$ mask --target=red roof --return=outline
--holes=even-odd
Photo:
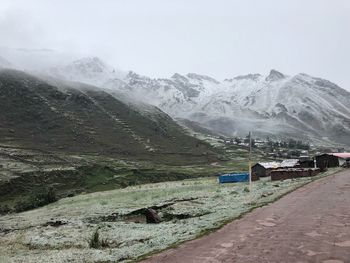
[[[350,158],[350,153],[332,153],[330,154],[339,158],[346,159]]]

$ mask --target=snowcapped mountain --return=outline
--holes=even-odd
[[[63,68],[56,70],[54,75],[70,80],[79,81],[99,86],[106,90],[119,92],[130,98],[157,106],[171,116],[189,119],[197,122],[205,127],[226,135],[245,135],[250,131],[262,136],[309,139],[320,142],[327,141],[335,141],[341,143],[350,144],[350,93],[335,84],[323,79],[313,77],[303,73],[293,76],[289,76],[272,69],[269,75],[250,74],[227,79],[221,82],[208,76],[191,73],[185,75],[175,74],[171,77],[166,79],[153,79],[131,71],[127,73],[113,69],[97,58],[89,58],[77,61]]]
[[[220,83],[215,79],[205,76],[194,74],[187,74],[185,77],[177,73],[168,79],[154,79],[136,74],[135,72],[129,72],[127,76],[120,82],[116,84],[114,80],[106,83],[105,88],[112,89],[117,89],[125,92],[132,98],[157,106],[171,115],[178,117],[184,117],[189,112],[193,110],[204,99],[211,96]]]
[[[206,105],[200,106],[199,111],[204,114],[210,111],[210,115],[203,119],[210,125],[227,133],[225,125],[231,123],[231,129],[241,133],[246,133],[249,129],[259,134],[281,135],[287,137],[309,138],[310,136],[318,140],[335,140],[339,142],[349,144],[350,128],[350,93],[342,89],[329,81],[303,74],[299,74],[295,76],[286,76],[273,69],[267,77],[252,75],[225,81],[227,88],[220,91],[209,99]],[[218,118],[224,116],[224,120]]]
[[[246,135],[250,130],[261,136],[294,137],[305,139],[312,138],[319,141],[328,140],[349,144],[350,132],[350,93],[334,84],[326,80],[309,76],[305,74],[298,74],[294,76],[288,76],[272,69],[268,76],[263,76],[259,74],[251,74],[237,77],[220,82],[210,77],[194,74],[188,74],[184,76],[176,74],[169,79],[159,79],[155,80],[140,76],[134,73],[129,75],[124,81],[129,89],[131,95],[146,102],[156,105],[172,116],[190,119],[200,123],[208,128],[227,135]]]
[[[47,73],[52,76],[72,81],[77,81],[91,84],[99,86],[104,84],[108,80],[116,79],[120,79],[124,78],[127,73],[123,71],[115,69],[100,59],[96,57],[87,57],[74,61],[67,65],[62,67],[58,67],[50,68]]]

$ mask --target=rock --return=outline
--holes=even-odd
[[[277,70],[272,69],[270,72],[269,76],[264,79],[267,81],[275,81],[285,78],[286,76],[280,72],[276,71]]]
[[[273,194],[273,192],[264,192],[262,195],[262,197],[267,197]]]
[[[154,209],[146,209],[145,214],[147,223],[159,223],[161,222],[161,218],[160,217]]]
[[[58,227],[64,225],[68,224],[67,223],[66,221],[57,220],[55,221],[51,221],[47,222],[42,226],[47,226]]]

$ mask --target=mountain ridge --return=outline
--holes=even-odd
[[[110,94],[96,87],[80,83],[57,85],[20,71],[12,70],[0,70],[0,109],[2,113],[0,117],[0,143],[43,150],[87,154],[96,154],[108,156],[121,156],[125,158],[147,159],[151,158],[162,159],[168,162],[176,163],[176,156],[185,156],[190,161],[206,161],[216,155],[212,148],[201,141],[190,136],[174,121],[165,113],[153,106],[137,106],[120,101],[117,94]]]
[[[67,66],[58,77],[74,81],[78,81],[98,86],[107,92],[117,92],[126,97],[156,106],[170,115],[174,118],[185,118],[200,124],[218,133],[222,133],[228,136],[242,136],[251,131],[262,137],[270,136],[278,138],[292,137],[319,142],[323,141],[350,144],[347,139],[350,134],[350,92],[327,80],[302,73],[290,76],[273,69],[265,76],[257,73],[238,76],[220,81],[208,76],[195,73],[188,73],[184,75],[176,73],[169,78],[152,78],[130,71],[120,75],[112,74],[114,69],[107,67],[95,76],[94,71],[86,73],[86,70],[96,67],[82,67],[82,72],[75,73],[76,67],[71,74]],[[87,60],[89,65],[91,60],[97,64],[105,64],[99,58]],[[69,73],[64,73],[66,69]],[[79,61],[87,61],[83,59]]]

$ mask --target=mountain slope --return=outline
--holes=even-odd
[[[186,159],[185,161],[207,161],[213,153],[211,147],[190,136],[167,115],[155,107],[147,106],[148,112],[134,106],[125,104],[112,95],[94,87],[82,84],[62,85],[52,85],[45,81],[22,72],[11,70],[0,70],[0,79],[0,133],[1,143],[12,144],[31,148],[78,153],[96,153],[104,155],[118,155],[130,158],[157,158],[156,155],[175,162],[176,157]]]
[[[228,107],[227,112],[225,116],[238,113],[250,120],[263,121],[266,122],[258,132],[268,131],[269,132],[274,131],[281,134],[287,134],[291,132],[293,136],[301,137],[305,138],[310,137],[336,141],[342,143],[349,143],[348,139],[350,134],[350,93],[330,82],[319,78],[315,78],[305,74],[300,74],[290,77],[282,74],[276,71],[271,71],[270,75],[265,78],[261,77],[257,79],[239,80],[235,80],[228,82],[228,86],[233,91],[227,90],[219,94],[222,98],[232,96],[230,101],[240,106],[238,110],[234,107]],[[212,105],[222,104],[222,100],[209,103]]]
[[[309,76],[305,74],[299,74],[295,76],[287,76],[273,69],[267,77],[257,74],[251,74],[226,80],[221,83],[209,77],[192,74],[184,76],[176,74],[168,80],[154,80],[134,74],[129,74],[124,80],[129,88],[129,93],[139,99],[156,105],[173,116],[185,118],[198,122],[207,127],[230,136],[235,135],[244,135],[251,131],[260,136],[293,137],[320,142],[324,140],[345,144],[349,144],[350,128],[350,93],[334,84],[326,80]]]
[[[240,76],[220,82],[210,77],[191,73],[185,75],[175,74],[170,79],[153,79],[133,72],[117,77],[109,77],[103,74],[103,80],[99,80],[99,86],[109,92],[118,92],[127,97],[145,102],[156,106],[172,116],[178,118],[185,118],[198,123],[205,127],[229,136],[244,135],[251,131],[260,136],[269,136],[279,138],[287,138],[294,137],[322,144],[326,141],[349,145],[350,127],[350,93],[329,81],[304,74],[298,74],[294,76],[289,76],[272,69],[269,75],[251,74]],[[74,80],[92,84],[96,82],[90,78],[80,78],[82,73],[72,75]]]
[[[94,85],[102,85],[106,80],[115,79],[119,79],[124,78],[127,73],[123,71],[115,69],[100,59],[96,57],[86,57],[81,59],[73,61],[73,62],[67,65],[62,67],[58,67],[50,68],[47,73],[52,76],[63,79],[77,81],[86,83]]]

